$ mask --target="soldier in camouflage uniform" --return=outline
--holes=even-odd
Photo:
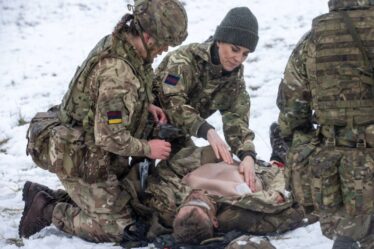
[[[50,129],[47,141],[48,151],[34,147],[40,137],[30,134],[28,150],[39,166],[57,174],[72,201],[66,202],[56,201],[56,192],[43,191],[41,185],[26,183],[23,192],[25,207],[19,228],[20,236],[27,238],[52,223],[58,228],[70,234],[95,242],[120,241],[125,226],[133,222],[133,211],[129,204],[130,197],[122,183],[129,170],[129,156],[148,157],[154,159],[166,159],[171,151],[169,143],[163,140],[144,140],[142,136],[149,111],[160,123],[167,121],[163,111],[152,104],[152,85],[153,71],[151,65],[153,58],[167,49],[169,45],[175,46],[183,42],[187,35],[187,18],[183,5],[176,0],[138,0],[132,8],[133,13],[124,15],[112,34],[103,38],[90,53],[87,58],[78,69],[70,84],[69,89],[57,111],[60,124]],[[30,127],[30,133],[39,131],[37,119]]]
[[[304,216],[302,210],[292,206],[292,200],[284,199],[284,178],[278,167],[261,162],[256,164],[257,192],[252,193],[244,181],[243,175],[239,173],[238,167],[221,162],[217,164],[204,164],[183,178],[182,183],[178,177],[169,170],[160,169],[160,175],[161,181],[158,185],[151,183],[146,192],[152,196],[145,203],[156,210],[160,217],[160,221],[167,226],[173,225],[173,233],[177,241],[189,243],[199,243],[203,240],[213,236],[213,228],[226,232],[236,229],[253,234],[281,233],[303,225]],[[182,221],[192,214],[192,219],[186,222]],[[193,212],[196,207],[198,214],[194,217]],[[204,213],[208,214],[209,219],[205,222],[205,218]],[[192,228],[188,222],[192,222]]]
[[[304,36],[293,51],[286,68],[283,80],[280,85],[277,102],[280,109],[279,120],[282,136],[289,140],[291,145],[287,161],[289,167],[287,169],[291,187],[297,201],[306,206],[313,206],[319,211],[322,231],[325,236],[335,240],[333,248],[370,248],[374,248],[374,239],[372,218],[374,211],[374,139],[374,58],[374,0],[329,0],[330,12],[314,19],[311,31]]]
[[[170,234],[177,210],[184,202],[193,189],[207,189],[206,181],[202,180],[200,185],[196,183],[193,176],[199,174],[215,180],[221,170],[236,171],[235,176],[241,178],[238,182],[234,183],[235,187],[230,187],[232,184],[225,175],[221,182],[225,185],[218,191],[208,191],[204,198],[207,198],[213,202],[218,215],[217,216],[220,231],[227,232],[234,229],[238,229],[255,234],[265,234],[283,232],[297,227],[304,224],[303,221],[304,215],[303,211],[297,207],[293,206],[293,202],[284,196],[284,179],[281,170],[277,167],[264,162],[258,162],[255,167],[257,182],[263,188],[260,192],[260,188],[257,184],[258,191],[254,193],[250,193],[251,191],[245,183],[243,175],[239,173],[239,169],[237,165],[229,165],[223,162],[217,163],[206,164],[202,166],[198,165],[202,152],[206,154],[206,147],[197,148],[193,150],[189,146],[189,156],[176,168],[174,163],[168,164],[159,164],[156,174],[150,176],[142,201],[144,205],[152,210],[158,217],[158,222],[169,230],[156,229],[153,223],[147,236],[148,238],[159,235],[165,232]],[[187,168],[193,173],[187,174],[182,180],[180,172],[184,172]],[[236,194],[225,191],[230,188],[240,191]],[[137,187],[133,185],[129,189],[136,189]],[[211,156],[214,156],[214,152],[210,150]],[[278,197],[284,197],[278,202]],[[207,174],[215,175],[210,178]],[[135,180],[128,185],[134,184]],[[170,168],[171,164],[175,167]],[[137,214],[144,215],[142,212]],[[139,212],[140,208],[135,210]],[[182,159],[177,162],[181,163]]]
[[[251,188],[254,188],[254,162],[256,155],[253,143],[254,134],[249,128],[249,117],[250,101],[243,77],[243,63],[249,53],[254,52],[258,41],[258,26],[256,18],[247,7],[239,7],[230,10],[217,28],[213,37],[204,43],[195,43],[184,46],[168,54],[157,68],[155,80],[156,91],[160,104],[165,111],[171,123],[184,131],[187,137],[173,144],[173,152],[178,151],[178,148],[193,146],[189,136],[201,137],[207,139],[215,153],[216,157],[222,159],[229,164],[233,163],[232,157],[226,144],[218,135],[213,126],[208,123],[205,119],[218,110],[222,114],[223,128],[225,138],[233,153],[241,159],[240,169],[245,173],[246,182],[250,184]]]

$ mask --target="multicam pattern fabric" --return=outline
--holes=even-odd
[[[55,172],[51,164],[49,153],[49,146],[50,132],[52,129],[60,124],[60,122],[57,116],[56,108],[54,106],[54,110],[50,110],[47,112],[40,112],[35,115],[31,121],[26,136],[28,141],[26,149],[26,153],[32,157],[32,159],[36,165],[42,168],[50,171]]]
[[[152,84],[153,71],[149,64],[145,65],[143,60],[138,56],[133,47],[126,42],[117,38],[111,36],[107,36],[100,41],[77,71],[70,84],[69,89],[62,102],[60,109],[59,116],[63,123],[69,124],[73,123],[83,127],[85,132],[85,143],[89,146],[99,146],[106,151],[110,151],[115,154],[125,156],[144,156],[149,155],[150,149],[146,141],[141,140],[143,131],[146,124],[148,112],[148,104],[153,100],[150,91]],[[109,124],[110,112],[121,112],[121,123]]]
[[[134,221],[132,208],[129,203],[130,195],[123,187],[123,178],[129,171],[128,156],[147,156],[151,152],[146,140],[142,139],[143,130],[146,124],[148,113],[148,104],[152,101],[151,90],[152,69],[150,65],[145,64],[132,47],[123,39],[107,36],[101,40],[78,69],[60,106],[59,115],[62,124],[53,128],[51,132],[49,155],[54,169],[69,195],[77,205],[58,203],[53,212],[53,223],[65,232],[79,236],[87,240],[96,242],[121,241],[124,227]]]
[[[53,224],[60,229],[70,234],[78,236],[86,240],[96,242],[119,242],[122,238],[124,228],[135,221],[132,210],[129,204],[130,197],[127,191],[123,189],[122,185],[115,175],[109,175],[107,180],[99,183],[90,184],[82,182],[79,178],[67,177],[60,177],[61,181],[70,197],[76,205],[64,202],[59,202],[54,209],[52,219]]]
[[[352,10],[345,9],[345,13],[334,11],[314,19],[311,32],[302,38],[289,59],[279,90],[277,103],[280,109],[279,121],[283,136],[290,139],[298,137],[314,135],[311,143],[307,144],[311,150],[297,152],[292,164],[291,177],[309,173],[309,181],[301,182],[303,178],[291,179],[297,201],[310,205],[310,196],[315,207],[319,210],[321,218],[321,226],[324,234],[331,238],[337,235],[342,235],[358,240],[362,239],[368,232],[371,217],[374,212],[373,198],[374,190],[372,181],[374,173],[373,148],[368,148],[372,143],[371,128],[374,121],[373,111],[374,107],[374,94],[373,57],[374,7],[361,8]],[[350,21],[363,45],[360,46],[349,29]],[[318,126],[318,130],[314,132],[313,125],[315,121]],[[348,15],[349,22],[344,21],[344,13]],[[365,62],[365,57],[372,58]],[[298,162],[304,166],[297,167]],[[303,200],[302,195],[309,198]]]
[[[154,82],[157,87],[156,91],[162,106],[165,110],[169,118],[171,123],[182,129],[187,135],[196,136],[200,127],[208,117],[218,110],[222,114],[223,128],[226,140],[235,155],[241,152],[256,151],[253,144],[254,134],[248,127],[249,123],[250,100],[246,89],[243,77],[243,66],[234,71],[230,74],[222,76],[222,65],[212,65],[210,51],[213,42],[207,42],[200,44],[190,44],[168,54],[157,68]]]
[[[139,23],[142,29],[143,29],[156,39],[160,43],[166,45],[176,46],[182,43],[187,38],[187,15],[183,6],[182,3],[177,0],[136,0],[134,14],[135,18]]]
[[[374,1],[372,0],[362,0],[358,1],[346,0],[329,0],[328,4],[329,8],[330,11],[337,10],[351,9],[358,8],[367,8],[370,6],[374,6]]]

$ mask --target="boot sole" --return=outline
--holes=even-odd
[[[28,181],[26,181],[23,188],[22,193],[22,199],[25,203],[25,205],[24,210],[28,210],[30,205],[32,204],[30,203],[28,203],[28,198],[29,200],[30,196],[28,196],[29,190],[32,184],[32,182]],[[32,198],[34,197],[33,195]]]
[[[28,200],[27,195],[31,186],[32,182],[28,181],[26,181],[23,188],[22,193],[22,199],[25,203],[24,209],[22,214],[18,229],[19,236],[22,237],[28,238],[29,236],[22,234],[21,227],[23,227],[24,220],[27,215],[28,212],[30,207],[31,207],[33,200],[33,198],[29,204],[29,198]]]
[[[26,194],[29,190],[30,187],[32,183],[30,181],[26,181],[23,188],[22,195],[22,200],[25,201],[26,201]]]
[[[29,238],[27,237],[30,237],[22,233],[24,232],[20,230],[23,226],[24,220],[27,215],[27,214],[29,210],[30,205],[31,207],[32,202],[27,205],[28,204],[26,200],[25,202],[25,206],[23,211],[22,214],[18,229],[19,238],[20,237]]]

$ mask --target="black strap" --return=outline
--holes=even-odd
[[[201,243],[200,245],[179,244],[175,242],[175,240],[172,235],[168,234],[162,235],[158,237],[153,241],[152,242],[156,248],[161,249],[224,249],[230,242],[244,234],[246,234],[242,232],[237,230],[233,230],[228,232],[221,236],[212,238],[202,242]]]

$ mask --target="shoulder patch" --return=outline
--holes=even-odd
[[[120,111],[109,111],[108,113],[107,111],[108,124],[121,124],[122,122],[122,112]]]
[[[173,74],[168,74],[165,78],[163,82],[164,83],[172,86],[176,86],[179,80],[180,80],[180,76],[172,75]]]

